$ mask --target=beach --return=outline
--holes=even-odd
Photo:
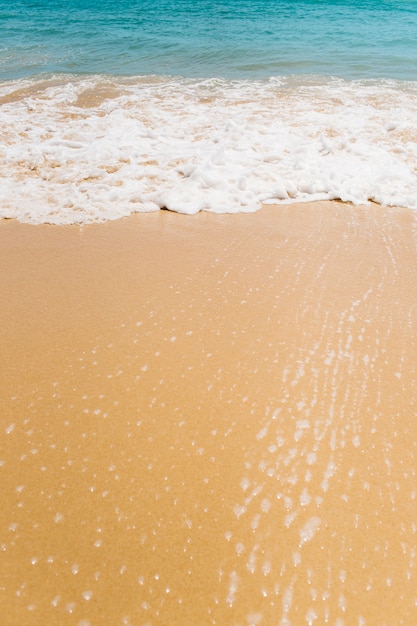
[[[325,201],[265,207],[254,213],[184,215],[162,210],[98,224],[51,226],[0,220],[0,403],[2,418],[0,457],[2,504],[0,511],[0,612],[4,626],[223,625],[411,625],[417,620],[416,420],[417,288],[417,222],[414,210]]]

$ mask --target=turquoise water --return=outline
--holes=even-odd
[[[315,74],[348,78],[393,78],[411,80],[417,79],[417,2],[408,0],[260,0],[71,0],[0,0],[0,81],[48,73],[102,74],[121,75],[170,75],[190,77],[261,78],[280,75]]]

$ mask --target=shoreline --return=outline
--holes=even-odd
[[[0,173],[5,182],[0,192],[0,218],[16,218],[35,223],[91,223],[164,208],[181,213],[194,214],[204,210],[222,213],[256,211],[265,202],[307,202],[338,198],[356,205],[372,200],[383,206],[417,207],[417,186],[413,168],[417,158],[415,121],[417,106],[417,84],[387,81],[353,82],[330,77],[273,77],[262,84],[256,81],[203,81],[146,77],[139,81],[103,80],[96,76],[84,77],[62,84],[58,79],[0,88],[0,115],[3,152]]]
[[[265,207],[256,213],[183,215],[167,211],[134,215],[109,223],[78,226],[25,225],[14,221],[0,222],[0,291],[3,295],[0,316],[0,402],[3,430],[0,464],[4,501],[1,513],[0,611],[7,625],[202,624],[338,623],[343,624],[412,623],[417,611],[416,577],[417,525],[415,519],[417,457],[415,440],[417,325],[417,220],[413,210],[319,202]]]

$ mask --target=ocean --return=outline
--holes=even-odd
[[[0,217],[35,223],[85,223],[115,219],[137,212],[165,209],[191,214],[204,210],[220,213],[258,210],[263,203],[287,203],[336,198],[357,204],[373,201],[385,206],[417,207],[417,2],[412,0],[192,0],[113,0],[0,0]]]

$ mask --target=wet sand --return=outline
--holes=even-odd
[[[0,221],[0,479],[2,498],[0,513],[0,612],[2,625],[152,626],[405,625],[417,624],[417,384],[417,216],[409,210],[316,203],[311,205],[268,207],[255,214],[182,216],[164,211],[82,228],[22,225],[12,221]]]

